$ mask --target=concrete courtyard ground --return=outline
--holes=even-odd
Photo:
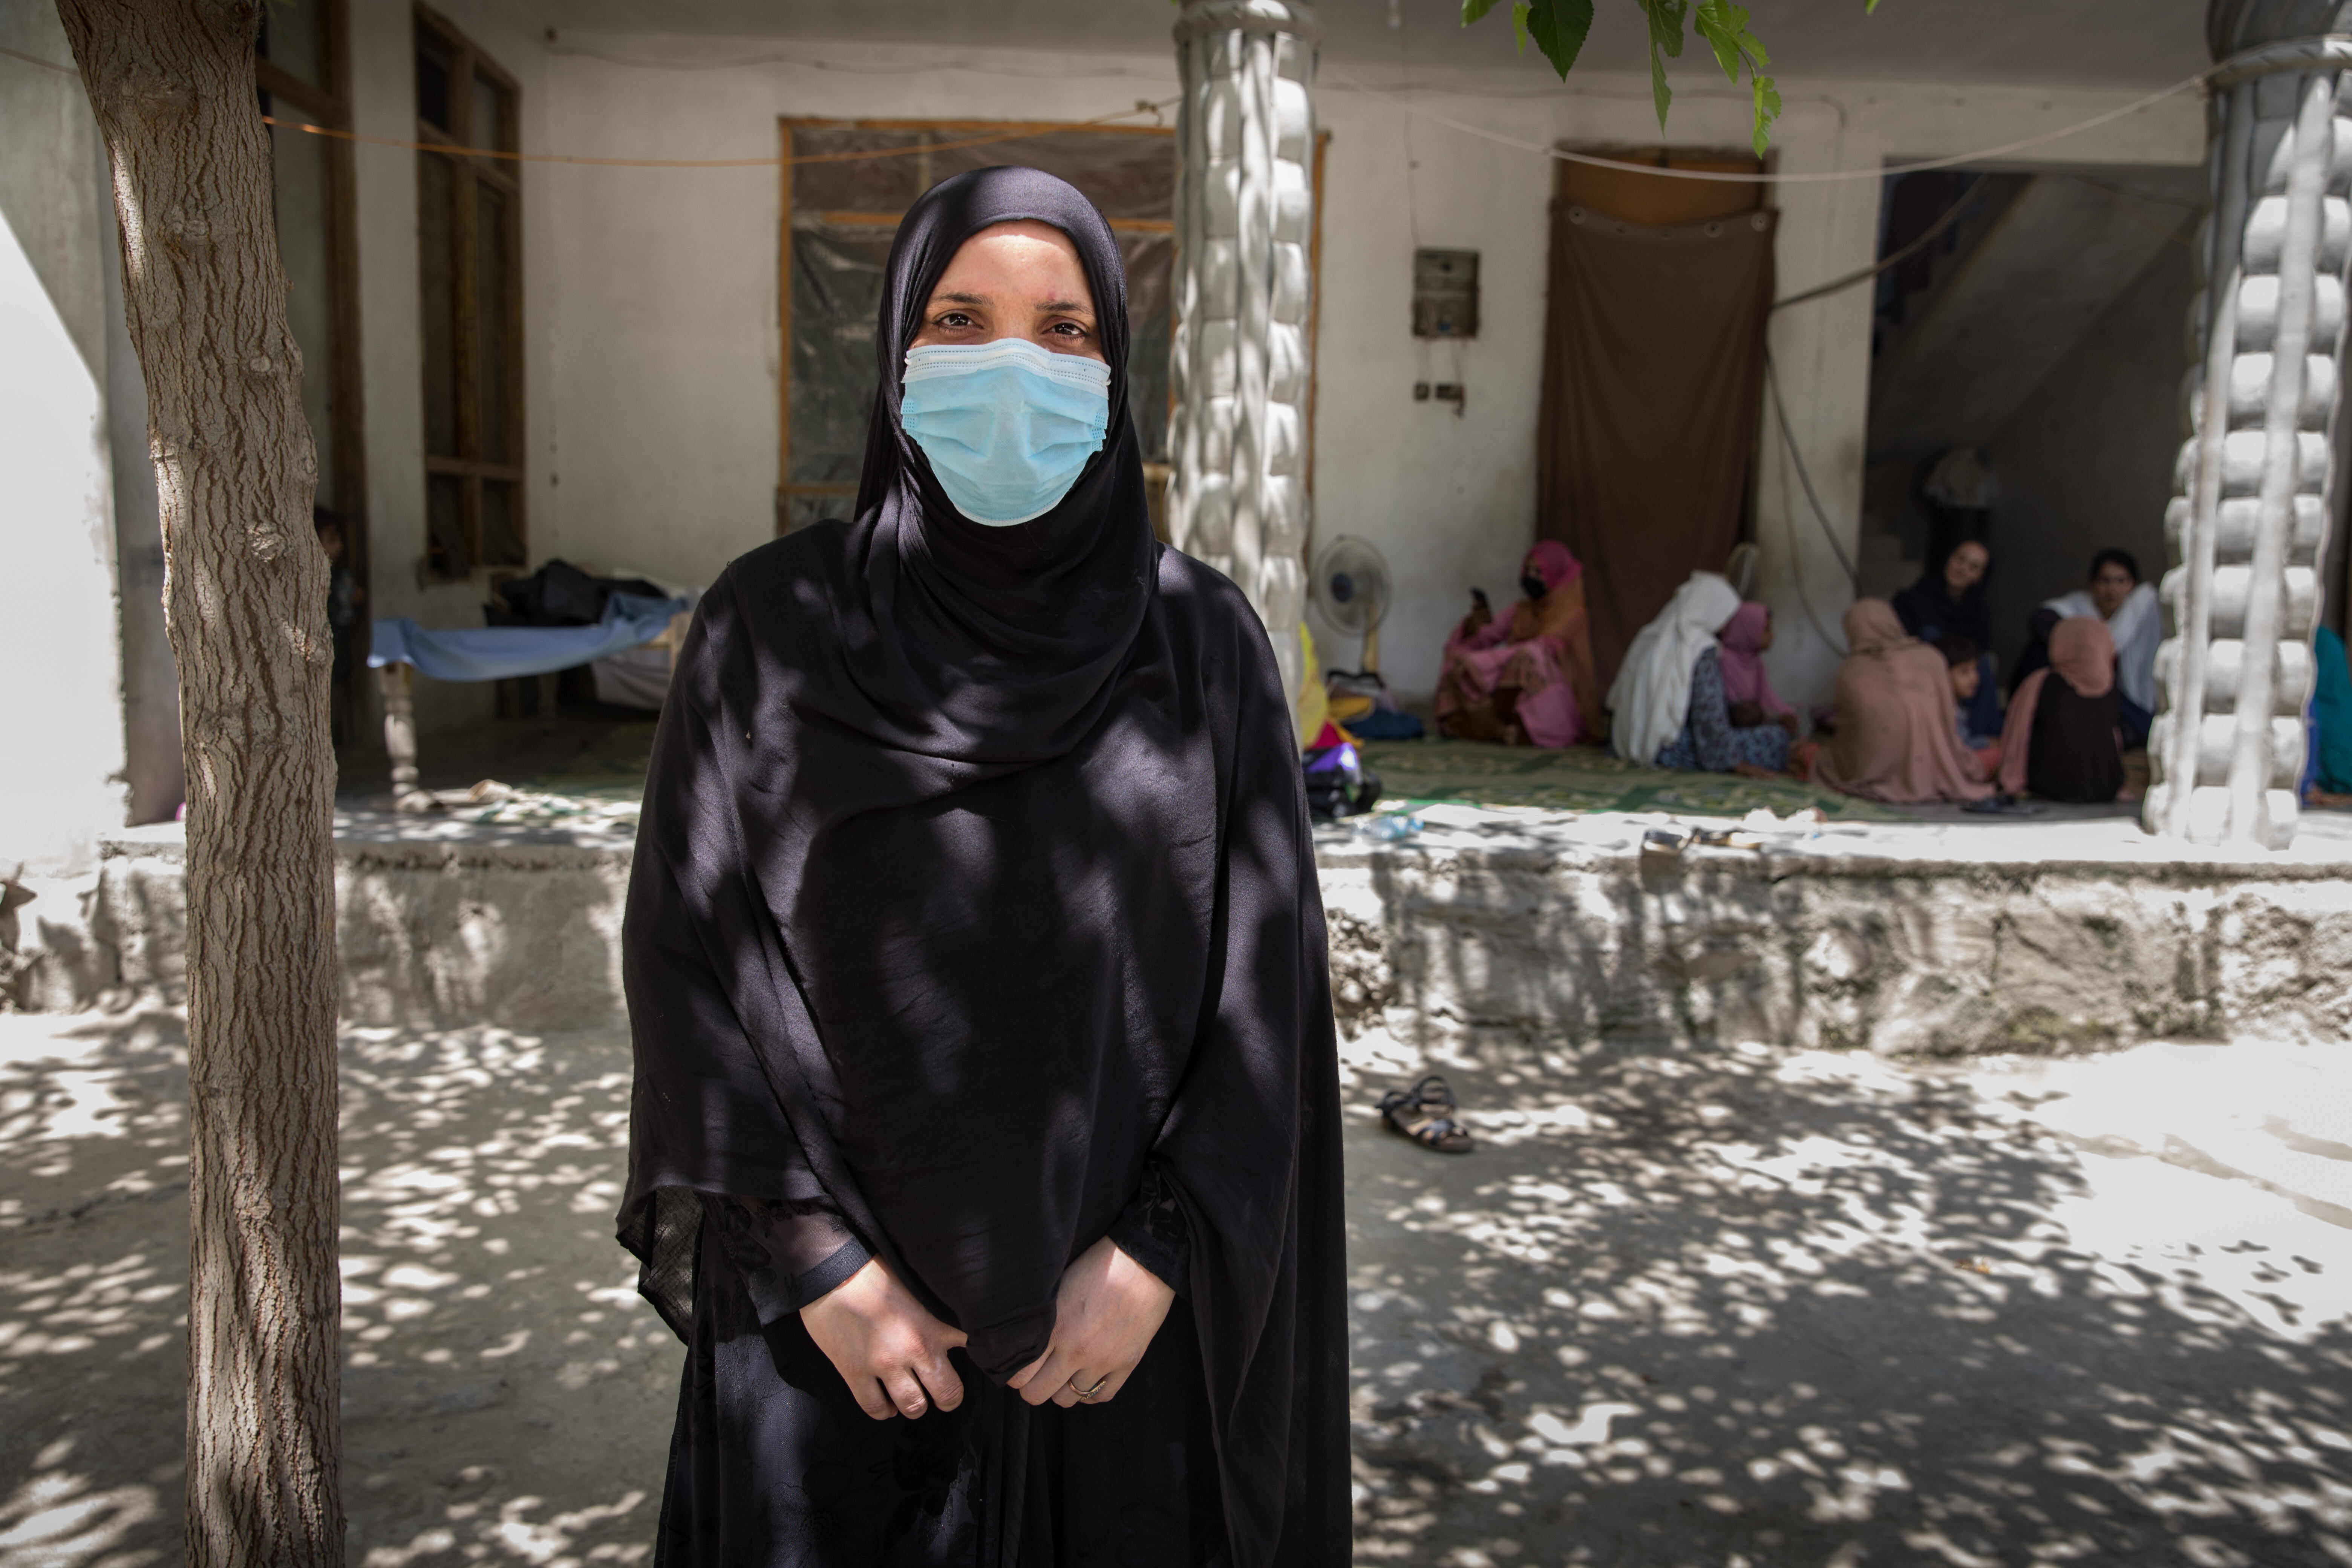
[[[1909,1067],[1853,1055],[1633,1041],[1480,1041],[1447,1068],[1483,1138],[1476,1154],[1446,1160],[1382,1132],[1367,1109],[1379,1088],[1418,1070],[1376,1033],[1350,1047],[1349,1181],[1359,1562],[1477,1568],[1541,1564],[2352,1564],[2352,1059],[2338,1046],[2156,1044],[2105,1057]],[[344,1037],[346,1489],[356,1564],[630,1563],[647,1557],[680,1350],[635,1293],[608,1227],[625,1163],[625,1035],[616,1027],[555,1036],[352,1029]],[[152,1005],[119,1013],[0,1017],[0,1566],[117,1568],[178,1561],[184,1212],[183,1028],[175,1011]]]

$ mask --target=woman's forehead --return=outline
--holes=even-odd
[[[1076,286],[1081,302],[1090,298],[1081,258],[1074,242],[1062,230],[1038,220],[1020,219],[991,225],[970,237],[956,249],[934,290],[952,289],[960,279],[981,274],[1019,273],[1030,280]]]

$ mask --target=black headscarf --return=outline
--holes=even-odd
[[[1968,590],[1955,597],[1945,576],[1950,555],[1965,544],[1973,542],[1990,551],[1980,540],[1963,539],[1955,542],[1940,557],[1931,562],[1916,582],[1896,594],[1891,601],[1907,633],[1927,642],[1940,642],[1952,637],[1965,637],[1984,651],[1993,646],[1989,595],[1991,568],[1990,561],[1985,574]]]
[[[1235,1566],[1347,1560],[1345,1324],[1336,1069],[1322,918],[1291,722],[1265,631],[1230,581],[1152,540],[1125,384],[1128,349],[1122,265],[1106,222],[1072,186],[1034,170],[996,168],[943,182],[906,216],[892,252],[877,345],[882,370],[856,521],[811,526],[736,560],[704,595],[662,712],[634,865],[623,952],[637,1068],[621,1239],[644,1261],[640,1288],[682,1334],[689,1320],[699,1191],[825,1204],[969,1342],[971,1361],[999,1381],[1044,1352],[1061,1273],[1131,1198],[1150,1161],[1176,1189],[1192,1233],[1189,1290]],[[958,514],[898,419],[904,354],[947,263],[973,233],[1016,217],[1045,221],[1071,237],[1092,289],[1113,390],[1108,438],[1058,506],[1027,524],[982,527]]]

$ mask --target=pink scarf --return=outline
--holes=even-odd
[[[1836,731],[1816,757],[1813,780],[1848,795],[1891,803],[1959,802],[1983,798],[1993,792],[1979,762],[1962,746],[1956,731],[1948,668],[1941,654],[1908,636],[1891,606],[1884,601],[1864,598],[1848,609],[1843,623],[1851,651],[1836,679]]]
[[[1529,551],[1524,560],[1522,576],[1530,569],[1543,580],[1548,590],[1556,590],[1578,580],[1583,573],[1582,565],[1563,544],[1556,541],[1539,541]]]
[[[2095,616],[2068,617],[2058,622],[2049,637],[2050,667],[2029,675],[2011,700],[2004,726],[1999,783],[2003,794],[2017,795],[2026,790],[2031,740],[2041,692],[2053,670],[2081,697],[2095,698],[2104,695],[2115,683],[2116,648],[2108,625]]]
[[[1760,603],[1744,603],[1717,635],[1721,675],[1727,702],[1755,702],[1769,718],[1795,711],[1777,693],[1766,670],[1760,650],[1769,622],[1769,610]]]

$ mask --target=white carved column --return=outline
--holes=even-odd
[[[2214,0],[2208,31],[2220,68],[2213,79],[2209,151],[2211,208],[2198,247],[2200,291],[2191,314],[2190,426],[2166,522],[2172,565],[2162,585],[2170,635],[2158,657],[2159,709],[2148,747],[2154,778],[2143,817],[2149,830],[2200,842],[2286,847],[2294,833],[2305,747],[2303,716],[2315,672],[2311,640],[2319,617],[2333,468],[2332,436],[2343,357],[2346,272],[2352,221],[2352,41],[2326,36],[2352,26],[2352,5],[2324,0]]]
[[[1311,90],[1319,24],[1302,0],[1185,0],[1174,30],[1184,96],[1180,115],[1171,431],[1172,468],[1166,513],[1175,545],[1232,575],[1264,619],[1291,697],[1300,679],[1298,627],[1305,603],[1307,526],[1305,412],[1307,394],[1313,130]]]

